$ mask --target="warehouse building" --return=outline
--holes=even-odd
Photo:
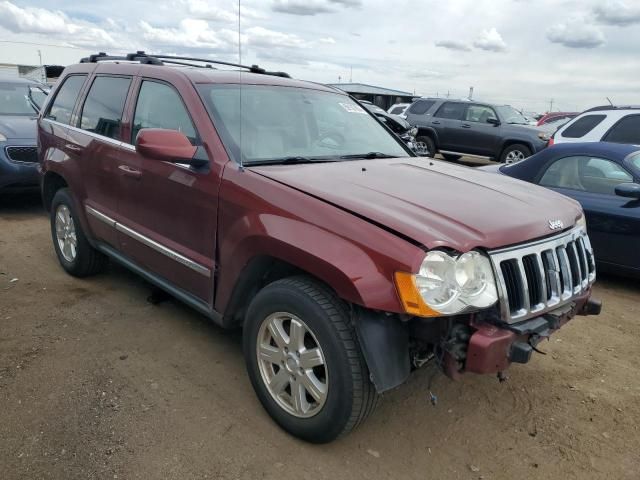
[[[366,100],[371,102],[386,110],[396,103],[411,103],[417,96],[412,93],[380,87],[359,83],[337,83],[328,85],[342,90],[352,95],[359,100]]]

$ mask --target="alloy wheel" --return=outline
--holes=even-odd
[[[56,237],[59,249],[64,259],[68,262],[73,262],[77,255],[77,237],[74,222],[69,209],[66,205],[60,204],[56,210],[55,221],[55,225]]]
[[[523,152],[519,150],[512,150],[506,155],[505,159],[505,163],[507,164],[511,164],[516,163],[526,158]]]
[[[280,407],[290,414],[300,418],[309,418],[319,413],[326,401],[328,390],[328,372],[323,351],[313,332],[301,319],[291,313],[277,312],[268,316],[261,324],[256,345],[256,352],[260,374],[263,382],[272,397]]]

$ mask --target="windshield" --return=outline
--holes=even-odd
[[[0,82],[0,115],[18,115],[31,116],[36,115],[46,96],[46,92],[40,88],[20,83],[4,82]]]
[[[216,85],[204,84],[199,86],[200,93],[214,119],[219,132],[230,154],[245,165],[271,160],[301,158],[306,160],[339,159],[346,160],[345,156],[355,157],[369,155],[371,159],[377,156],[408,157],[408,153],[390,133],[378,123],[359,105],[344,95],[302,88],[259,85],[242,85],[242,96],[240,105],[240,85]]]
[[[502,122],[509,124],[521,124],[525,125],[528,124],[528,120],[517,110],[510,106],[500,106],[496,107],[496,111],[497,110]]]

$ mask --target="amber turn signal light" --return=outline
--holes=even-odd
[[[395,280],[396,286],[401,302],[406,313],[417,316],[426,317],[437,317],[443,315],[428,306],[422,298],[415,282],[415,275],[403,272],[395,272]]]

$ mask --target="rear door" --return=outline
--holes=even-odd
[[[486,156],[492,156],[497,151],[501,136],[501,127],[487,122],[491,119],[498,120],[496,112],[489,106],[477,104],[470,104],[466,109],[463,120],[459,122],[459,129],[456,133],[456,138],[461,150],[467,153]]]
[[[200,130],[211,128],[206,112],[191,83],[185,81],[177,86],[158,78],[140,78],[136,87],[136,94],[130,105],[132,120],[125,149],[118,166],[120,190],[119,215],[123,219],[119,238],[122,252],[130,259],[153,274],[205,302],[211,303],[213,299],[213,281],[217,219],[217,203],[220,174],[219,166],[212,161],[212,152],[196,125],[193,115],[194,111],[202,120]],[[138,132],[145,128],[157,128],[177,130],[187,136],[192,144],[199,146],[210,159],[210,167],[195,169],[186,164],[172,163],[144,157],[137,152],[134,145]]]
[[[540,185],[548,187],[577,200],[581,203],[586,215],[588,231],[597,260],[608,264],[628,266],[640,268],[640,249],[638,245],[640,241],[640,201],[615,195],[615,185],[634,181],[633,175],[620,165],[608,159],[583,156],[572,156],[559,159],[550,165],[540,179]]]
[[[122,152],[121,141],[121,129],[125,103],[132,83],[132,76],[120,75],[96,75],[92,81],[85,99],[73,121],[73,125],[68,130],[66,146],[70,156],[77,159],[77,167],[81,175],[84,194],[82,201],[93,233],[96,238],[114,247],[118,247],[118,237],[115,229],[109,219],[117,220],[119,190],[117,170],[119,158]]]
[[[461,142],[465,132],[461,132],[460,124],[466,112],[467,104],[460,102],[444,102],[434,114],[430,122],[435,129],[438,135],[438,149],[466,153]]]

